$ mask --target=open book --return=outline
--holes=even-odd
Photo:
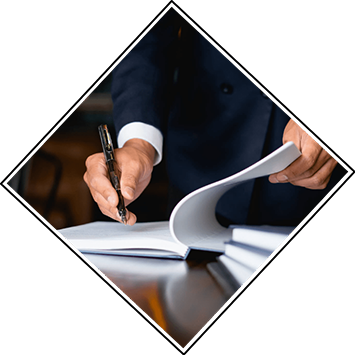
[[[79,226],[62,229],[58,231],[82,253],[125,255],[143,256],[186,259],[190,249],[196,249],[220,252],[225,252],[225,243],[232,239],[234,229],[222,227],[218,222],[215,215],[215,208],[220,197],[233,187],[247,181],[281,171],[289,165],[300,156],[300,152],[292,142],[288,142],[266,157],[240,172],[229,177],[197,189],[182,199],[175,207],[168,222],[137,223],[133,226],[125,226],[117,222],[95,222]],[[238,234],[243,234],[243,228],[238,225]],[[259,227],[258,232],[264,233]]]

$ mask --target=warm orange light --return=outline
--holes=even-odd
[[[153,313],[154,319],[160,327],[166,331],[167,331],[167,326],[161,306],[162,302],[159,301],[158,296],[158,295],[155,289],[150,289],[146,294],[148,303]]]

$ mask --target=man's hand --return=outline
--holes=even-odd
[[[116,161],[121,172],[121,176],[119,175],[121,187],[121,191],[125,201],[126,206],[137,198],[141,194],[148,184],[150,180],[154,162],[155,150],[150,144],[143,140],[139,139],[131,139],[125,143],[123,147],[114,151]],[[109,179],[105,159],[103,153],[98,153],[88,157],[86,161],[86,166],[87,170],[84,175],[84,180],[88,186],[95,202],[97,203],[102,213],[113,219],[121,222],[117,207],[118,203],[118,196]],[[132,225],[136,222],[136,216],[127,210],[127,224]]]
[[[294,122],[290,120],[285,128],[283,138],[283,144],[292,140],[302,154],[299,158],[282,171],[278,173],[270,175],[268,180],[272,183],[284,183],[289,182],[294,185],[301,186],[311,189],[324,189],[327,185],[330,179],[331,174],[337,163],[333,158]]]

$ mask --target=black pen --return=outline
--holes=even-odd
[[[124,202],[124,199],[122,195],[121,190],[119,179],[115,172],[115,165],[118,171],[117,164],[114,157],[114,152],[111,137],[107,127],[107,125],[100,125],[98,128],[104,154],[111,182],[116,191],[118,195],[119,202],[117,208],[122,222],[126,225],[127,221],[126,220],[126,210]]]

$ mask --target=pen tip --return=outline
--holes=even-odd
[[[126,212],[126,210],[120,210],[119,213],[119,215],[123,224],[126,225],[127,225]]]

